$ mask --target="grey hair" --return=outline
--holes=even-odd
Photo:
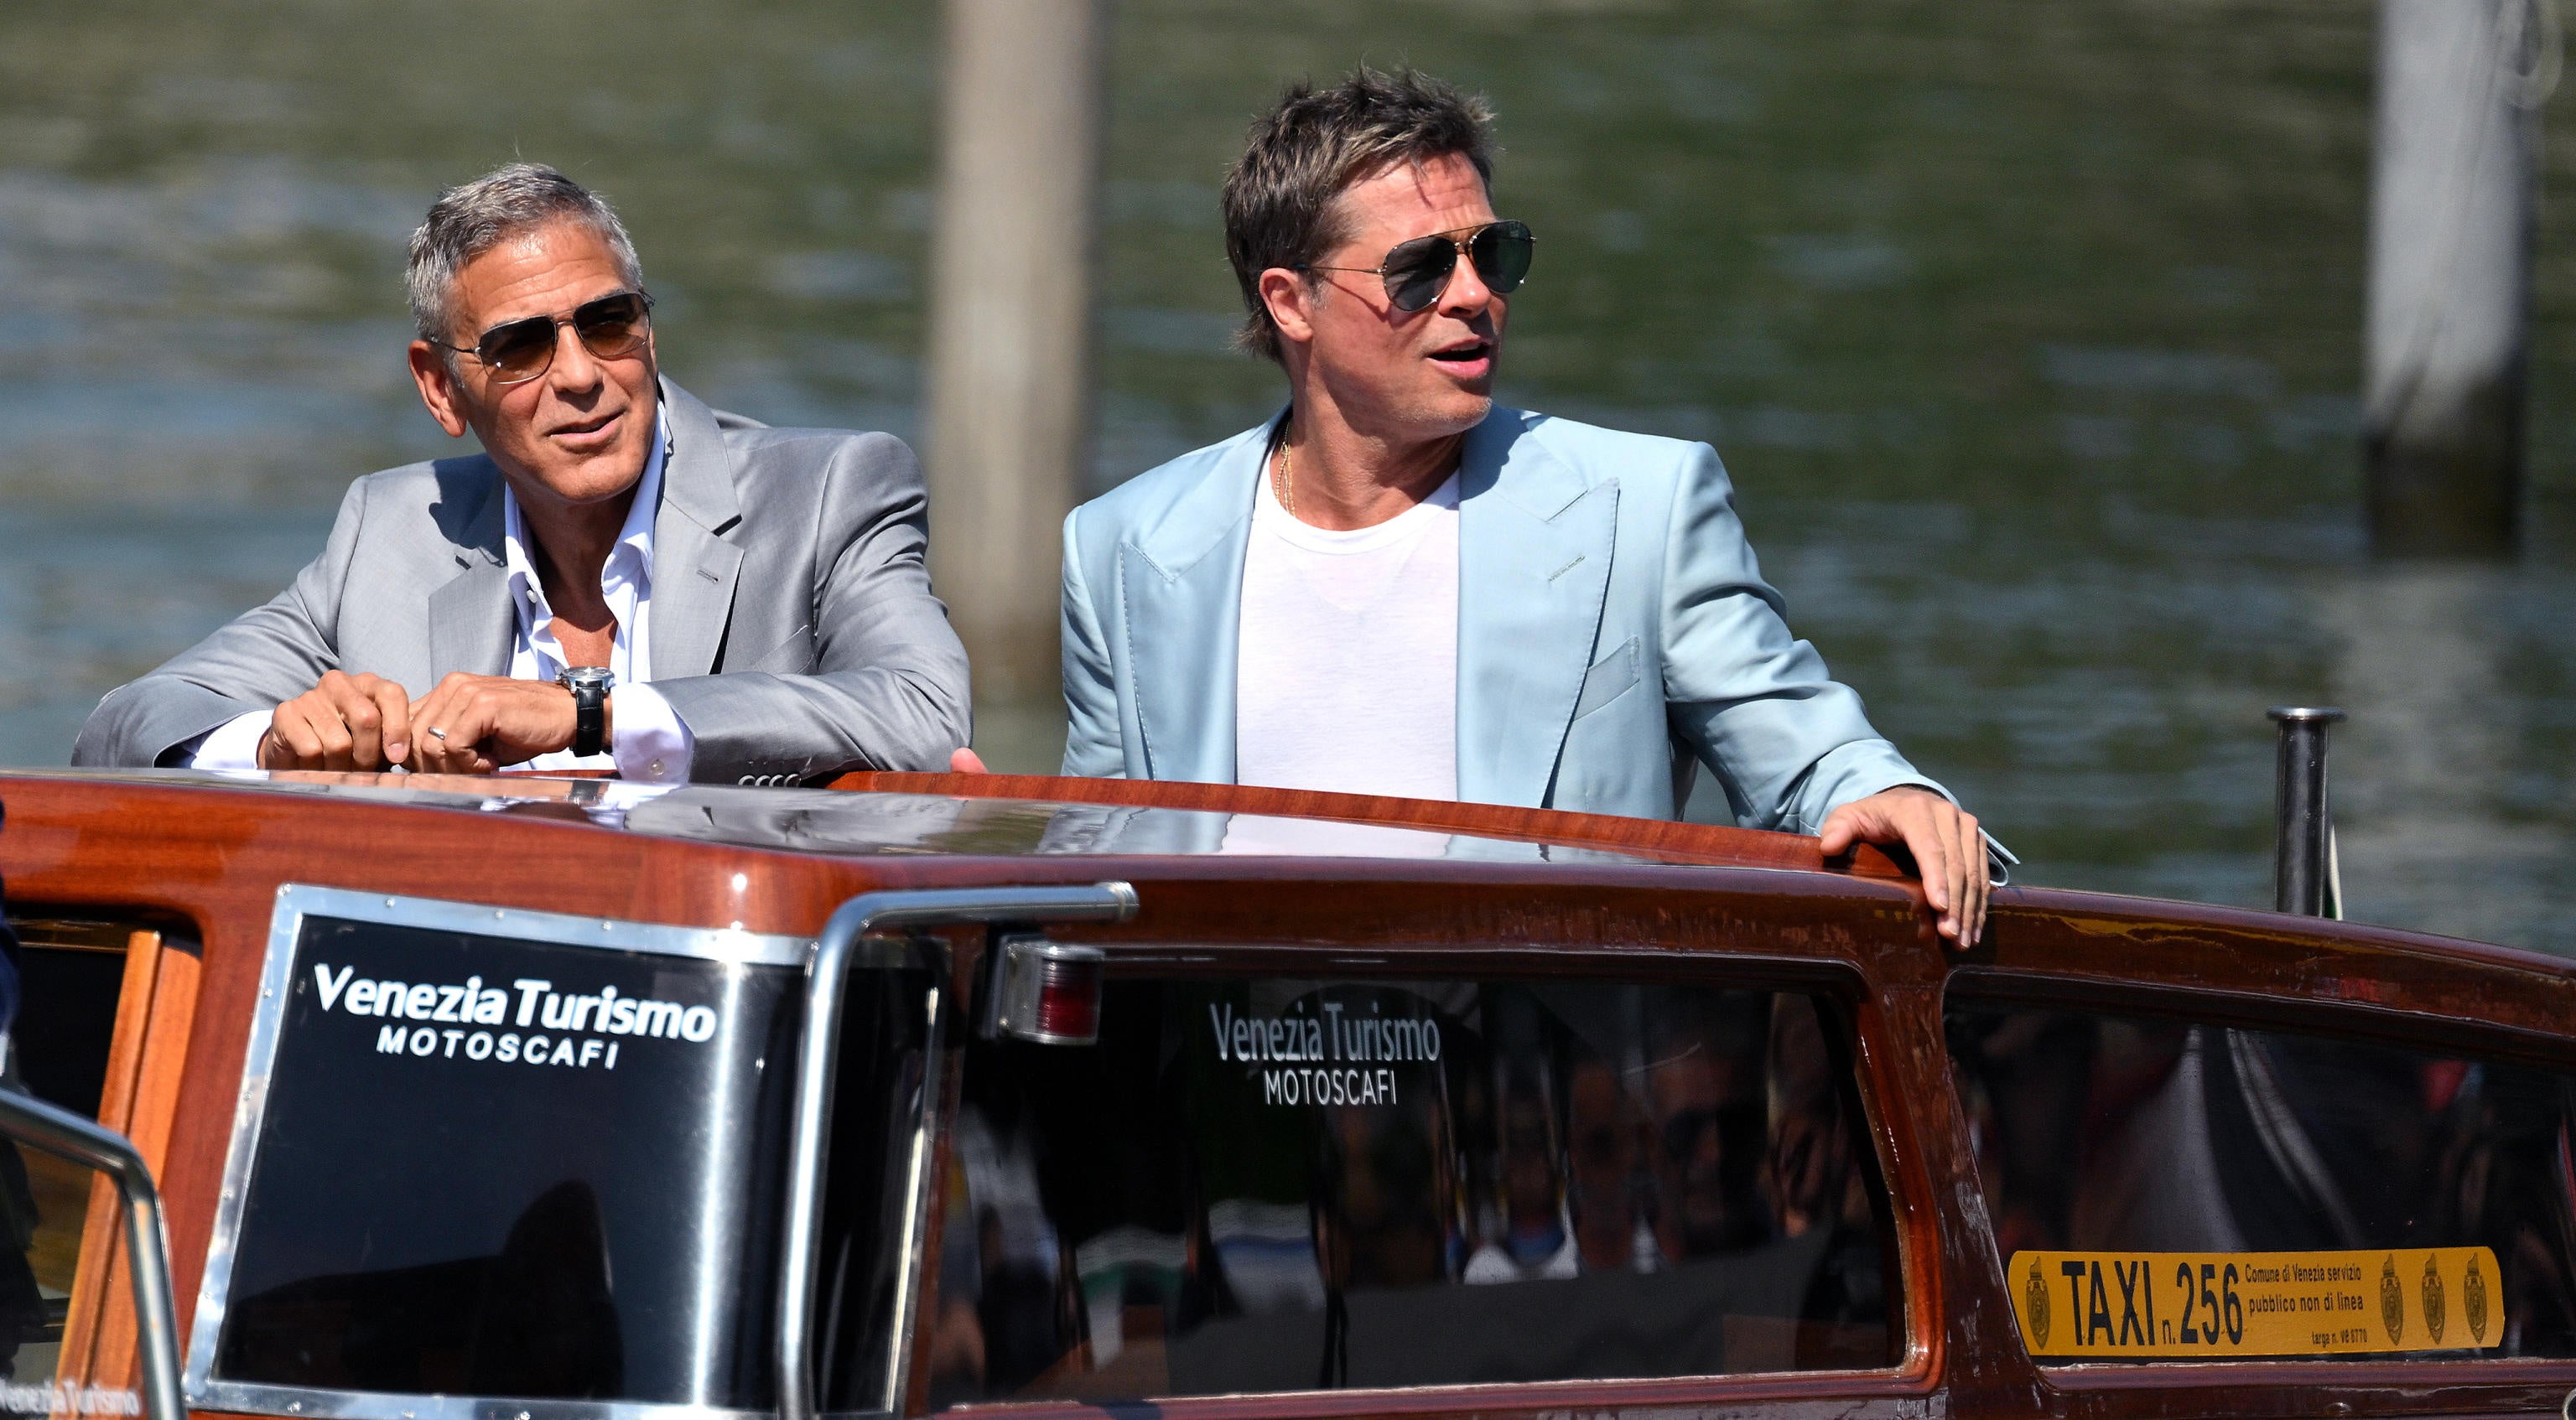
[[[467,264],[506,240],[560,220],[585,225],[609,245],[622,279],[631,287],[642,290],[641,266],[629,235],[613,208],[601,197],[550,166],[519,161],[442,192],[410,239],[405,279],[409,304],[419,338],[440,345],[453,339],[453,299],[456,277]]]

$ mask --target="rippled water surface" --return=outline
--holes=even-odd
[[[1944,4],[1120,0],[1112,86],[1095,480],[1102,486],[1263,416],[1276,379],[1222,349],[1235,301],[1218,242],[1213,187],[1248,115],[1287,77],[1405,59],[1487,91],[1503,113],[1499,205],[1542,233],[1540,267],[1516,305],[1505,379],[1516,403],[1717,444],[1793,618],[1915,759],[1958,789],[2029,861],[2026,880],[2253,904],[2269,900],[2270,703],[2329,700],[2354,712],[2335,758],[2352,916],[2576,952],[2576,228],[2569,98],[2549,107],[2539,255],[2530,551],[2509,568],[2386,567],[2369,560],[2359,520],[2356,415],[2371,37],[2365,0],[2013,0]],[[620,201],[646,257],[668,371],[703,397],[765,420],[916,430],[935,35],[926,4],[824,4],[11,1],[0,9],[0,763],[59,763],[94,698],[276,589],[314,552],[350,476],[446,449],[402,375],[399,247],[436,188],[518,154],[560,164]]]

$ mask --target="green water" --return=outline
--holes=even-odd
[[[1542,234],[1540,267],[1515,305],[1506,397],[1570,416],[1714,441],[1792,616],[1893,737],[2029,859],[2025,880],[2254,904],[2269,900],[2270,703],[2326,700],[2354,712],[2335,754],[2346,890],[2354,917],[2576,952],[2576,236],[2569,99],[2549,107],[2539,248],[2529,553],[2511,568],[2384,568],[2369,561],[2359,519],[2356,409],[2373,6],[2353,0],[1794,4],[1133,0],[1117,8],[1107,168],[1095,482],[1103,485],[1261,418],[1278,395],[1274,375],[1221,349],[1236,297],[1218,245],[1213,188],[1248,118],[1288,77],[1407,60],[1487,92],[1502,112],[1498,205]],[[518,154],[559,164],[618,200],[644,251],[668,370],[703,397],[763,419],[916,431],[936,32],[929,6],[875,4],[11,3],[0,14],[0,762],[58,763],[94,698],[278,587],[314,549],[349,476],[445,449],[401,373],[400,242],[436,188]]]

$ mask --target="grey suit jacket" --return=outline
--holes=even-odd
[[[902,441],[882,433],[777,429],[709,408],[666,379],[661,387],[673,438],[653,537],[652,682],[694,734],[693,780],[780,782],[859,768],[939,770],[970,733],[969,668],[925,571],[925,490],[916,460]],[[103,698],[73,748],[74,765],[151,766],[233,717],[299,696],[330,668],[394,678],[416,699],[449,672],[507,675],[516,628],[504,567],[502,478],[486,455],[409,465],[357,479],[345,497],[325,551],[286,590],[151,673]]]

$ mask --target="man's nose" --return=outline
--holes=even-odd
[[[552,382],[558,390],[580,392],[594,389],[602,383],[603,375],[598,362],[586,348],[573,324],[568,321],[557,324],[556,332],[558,346],[551,370]]]
[[[1495,302],[1497,296],[1486,284],[1468,256],[1462,252],[1442,293],[1438,308],[1443,314],[1466,318],[1479,314]]]

